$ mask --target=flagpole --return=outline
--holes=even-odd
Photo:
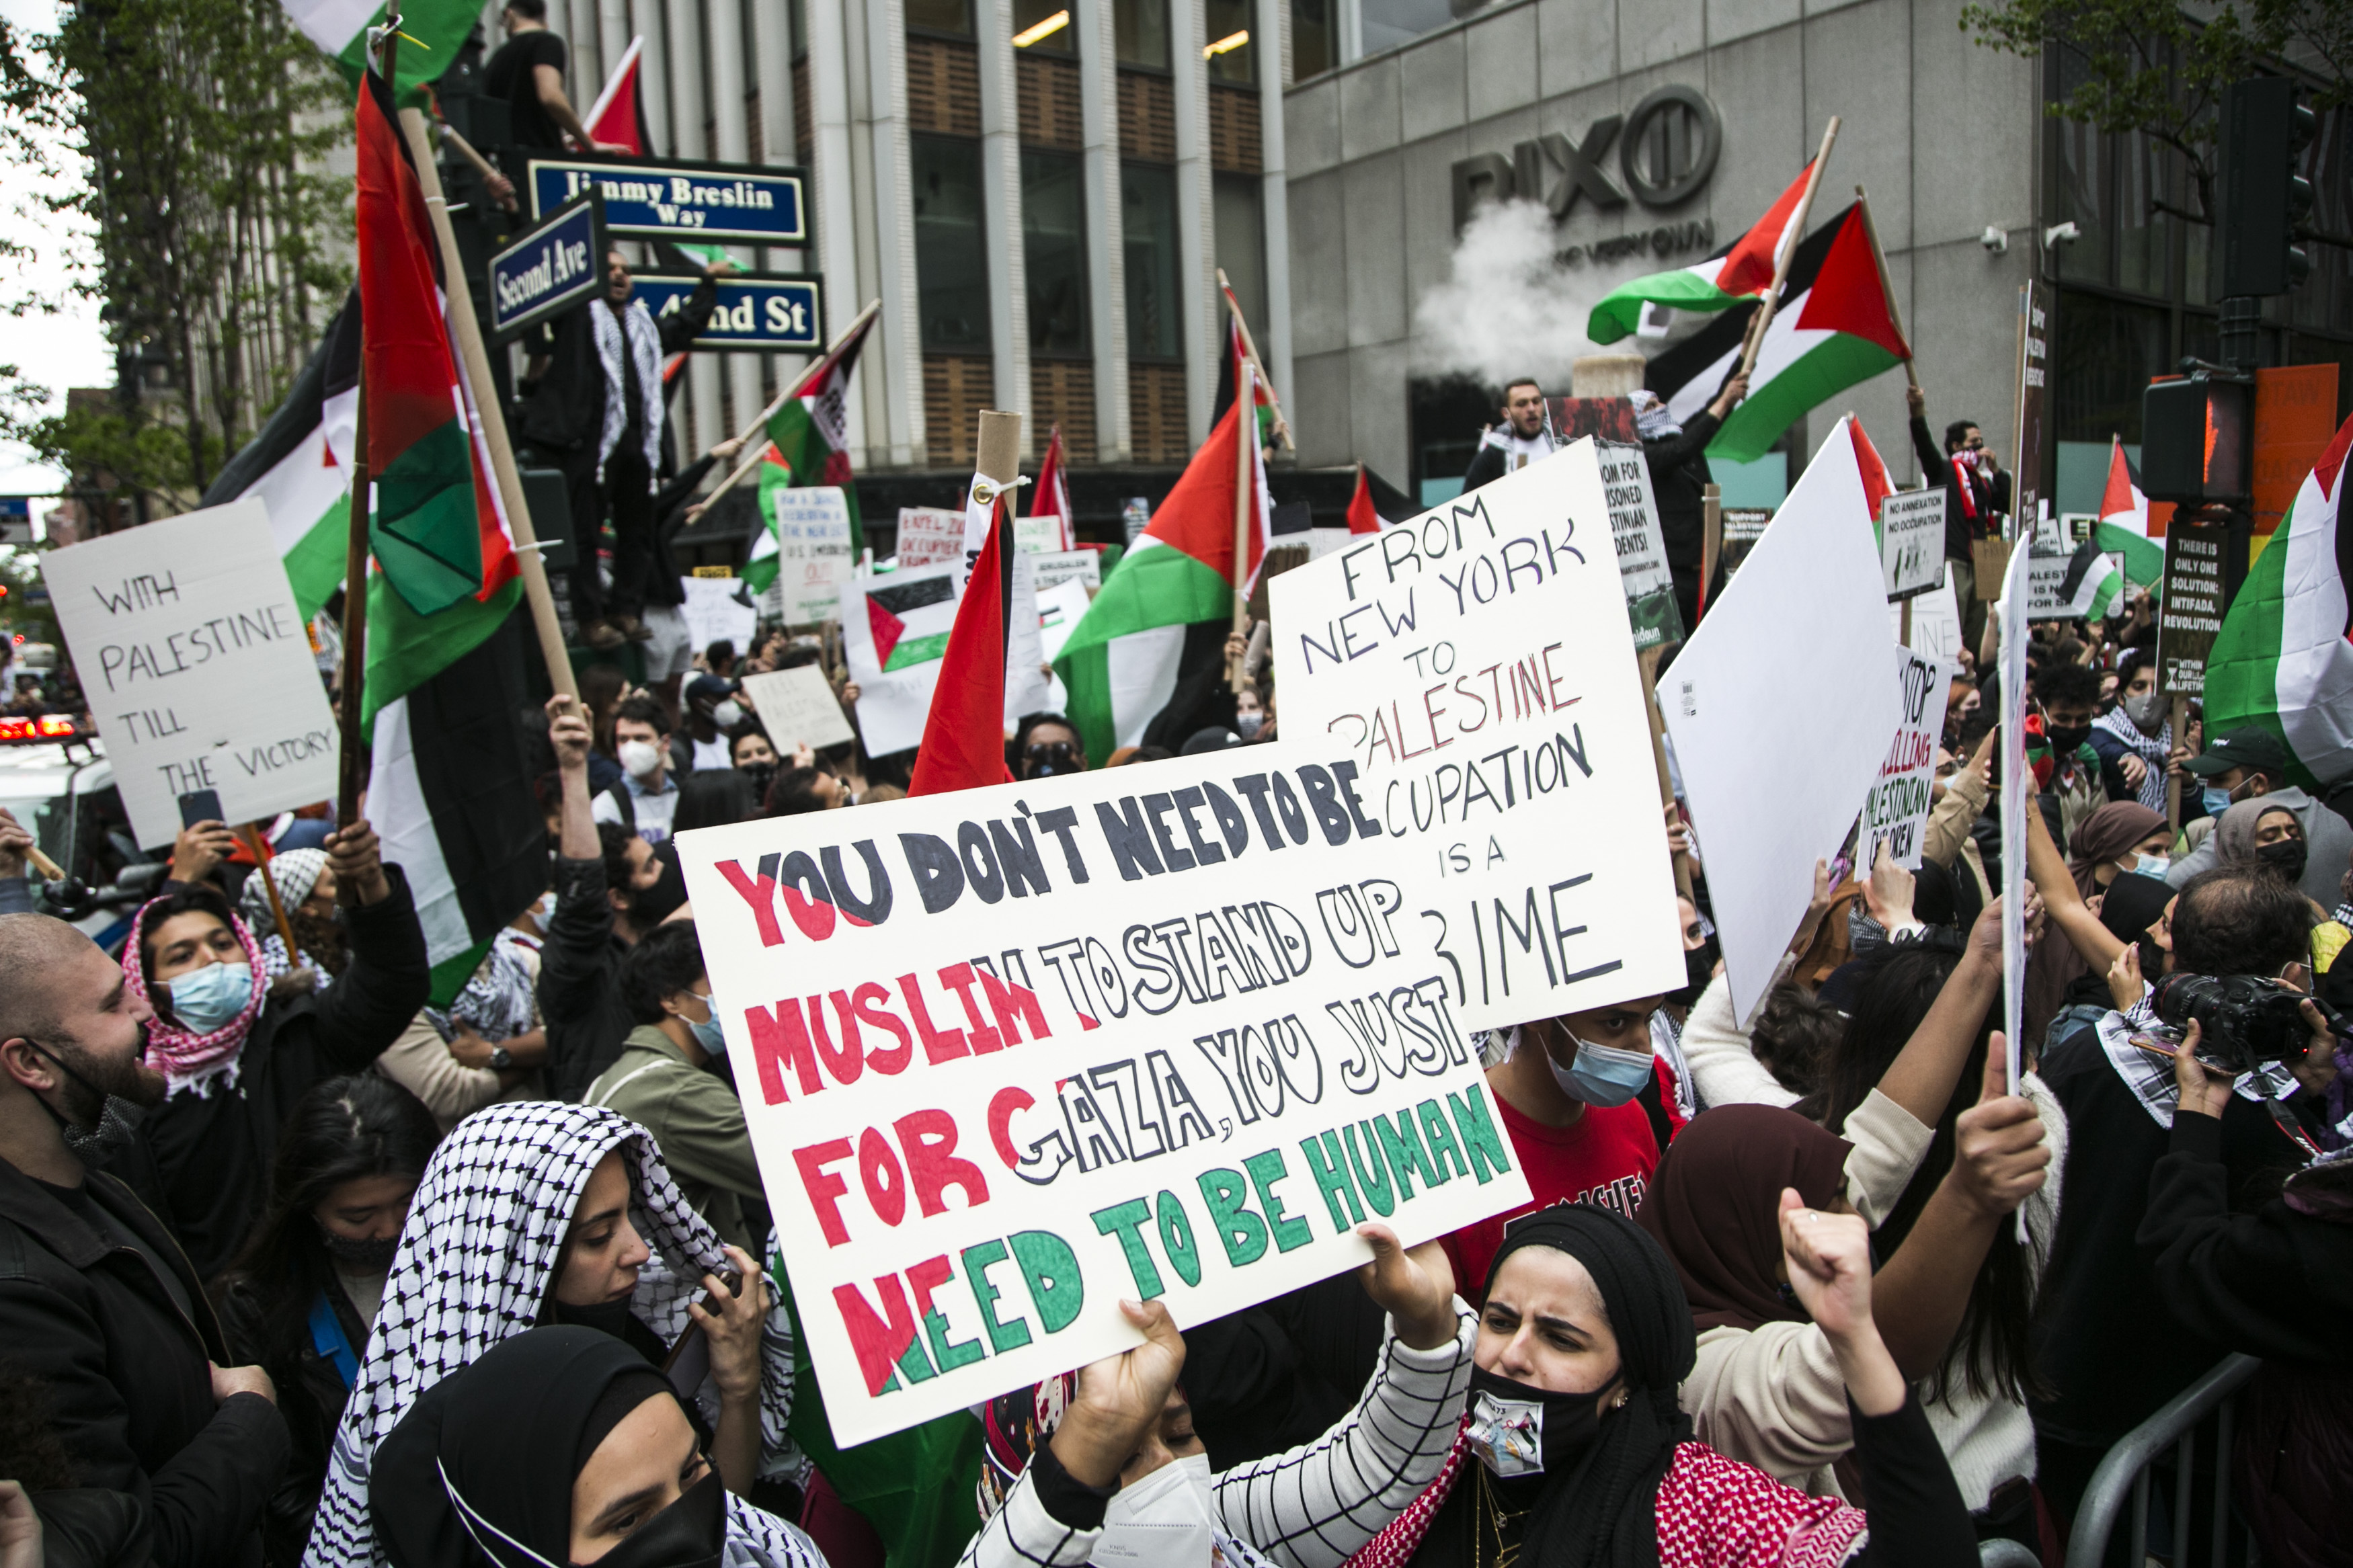
[[[1902,321],[1883,247],[1879,239],[1864,187],[1859,183],[1854,188],[1862,214],[1866,233],[1877,268],[1891,320],[1899,337],[1903,339],[1908,351],[1912,348]],[[1912,354],[1907,352],[1904,362],[1909,385],[1915,390],[1919,385]]]
[[[1216,277],[1238,328],[1248,358],[1261,384],[1266,386],[1271,405],[1281,426],[1281,438],[1286,451],[1295,452],[1295,446],[1290,437],[1288,424],[1277,391],[1273,386],[1256,349],[1252,336],[1222,268],[1217,268]]]
[[[1236,386],[1237,477],[1235,497],[1235,549],[1232,583],[1234,596],[1231,628],[1233,635],[1241,636],[1247,617],[1247,589],[1250,507],[1253,498],[1253,458],[1258,453],[1255,409],[1255,361],[1250,361],[1245,374],[1250,384]],[[1247,687],[1246,652],[1231,660],[1229,671],[1229,686],[1237,695]]]
[[[402,109],[399,116],[438,244],[451,307],[448,311],[474,394],[493,473],[504,508],[542,655],[555,693],[570,702],[577,700],[577,686],[543,563],[480,329],[423,115],[416,109]],[[595,571],[592,542],[581,541],[583,569]]]
[[[1840,116],[1831,116],[1816,158],[1810,166],[1806,186],[1778,250],[1770,290],[1766,296],[1749,331],[1737,374],[1744,377],[1751,374],[1774,315],[1798,246],[1802,240],[1806,222],[1841,125]]]
[[[357,821],[364,761],[362,716],[364,700],[371,493],[365,322],[363,315],[361,364],[355,394],[354,463],[347,523],[346,571],[343,581],[343,635],[337,826],[345,829]],[[399,16],[396,10],[387,13],[382,37],[382,74],[396,97],[396,62]]]

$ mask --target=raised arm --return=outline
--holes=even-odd
[[[2084,900],[2052,838],[2042,813],[2037,809],[2025,812],[2029,839],[2029,874],[2050,915],[2093,972],[2105,973],[2127,945],[2107,930]]]
[[[1927,1014],[1880,1081],[1878,1090],[1920,1122],[1932,1127],[1941,1120],[1989,1005],[1998,994],[2002,976],[2000,906],[1999,900],[1986,905],[1973,926],[1965,951]]]

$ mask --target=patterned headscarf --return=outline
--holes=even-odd
[[[424,1015],[447,1041],[455,1038],[455,1026],[462,1023],[492,1045],[531,1031],[537,1024],[534,968],[522,955],[540,952],[541,942],[511,927],[501,928],[472,977],[447,1011],[427,1007]]]
[[[359,1568],[385,1560],[368,1515],[369,1476],[375,1449],[422,1393],[495,1344],[540,1324],[561,1249],[586,1184],[603,1156],[618,1147],[631,1170],[631,1222],[650,1250],[630,1305],[634,1316],[668,1345],[684,1330],[703,1275],[726,1266],[718,1237],[681,1195],[645,1129],[610,1110],[547,1100],[494,1104],[460,1121],[436,1151],[412,1200],[363,1363],[347,1399],[304,1561],[305,1568]],[[773,1307],[763,1333],[762,1475],[799,1481],[807,1465],[786,1434],[796,1356],[788,1312],[772,1279]],[[707,1424],[716,1421],[716,1384],[707,1381],[696,1398]]]
[[[309,898],[328,861],[324,849],[306,848],[284,851],[249,874],[239,895],[239,912],[251,926],[263,927],[274,924],[268,891],[269,883],[275,882],[280,905],[290,912]]]
[[[982,1462],[976,1485],[976,1505],[983,1522],[994,1515],[1017,1485],[1038,1449],[1049,1442],[1076,1394],[1077,1374],[1073,1371],[998,1395],[984,1406]]]
[[[197,1034],[158,1015],[148,1024],[145,1053],[149,1064],[165,1075],[169,1095],[189,1092],[205,1099],[216,1088],[237,1085],[243,1045],[265,1004],[269,973],[259,947],[247,924],[231,911],[227,921],[248,958],[253,982],[246,1005],[234,1018],[209,1033]],[[153,1004],[144,967],[143,942],[151,913],[166,899],[152,900],[134,914],[121,962],[127,994],[139,1001]]]

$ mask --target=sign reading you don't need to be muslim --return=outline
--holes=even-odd
[[[1163,1298],[1180,1325],[1203,1322],[1368,1258],[1354,1226],[1380,1219],[1411,1244],[1525,1201],[1527,1190],[1481,1076],[1444,960],[1414,930],[1398,847],[1371,814],[1346,755],[1295,743],[685,833],[679,842],[716,998],[816,1372],[838,1442],[863,1442],[1135,1344],[1119,1300]]]

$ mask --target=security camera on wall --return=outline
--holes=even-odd
[[[2009,236],[2005,230],[1998,226],[1989,225],[1979,237],[1979,242],[1989,253],[2000,254],[2005,253],[2009,247]]]

